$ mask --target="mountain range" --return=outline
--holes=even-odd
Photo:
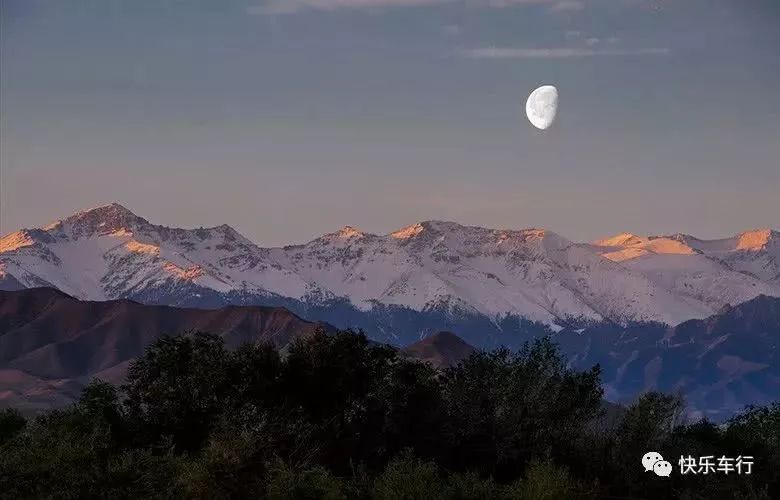
[[[283,306],[308,319],[326,321],[338,327],[359,327],[375,339],[403,346],[440,330],[453,330],[474,346],[515,345],[532,332],[580,329],[600,322],[625,326],[636,323],[661,323],[673,326],[691,319],[701,319],[760,295],[780,296],[780,232],[758,229],[720,240],[702,240],[689,235],[643,236],[624,234],[592,243],[576,243],[546,229],[489,229],[439,221],[420,222],[385,235],[370,234],[348,226],[303,244],[274,248],[259,247],[227,225],[209,228],[183,229],[155,225],[116,203],[79,212],[41,228],[19,230],[0,239],[0,289],[9,290],[43,286],[55,288],[83,300],[128,299],[147,304],[216,309],[229,304]]]
[[[284,308],[256,306],[228,306],[217,309],[200,309],[141,304],[127,299],[103,301],[81,301],[53,288],[33,288],[14,291],[0,291],[0,406],[11,406],[31,409],[61,406],[77,399],[82,388],[94,377],[119,384],[123,381],[130,362],[140,356],[146,347],[163,335],[177,335],[200,331],[221,336],[229,349],[245,343],[271,343],[283,352],[293,340],[313,335],[316,331],[331,332],[334,328],[328,324],[305,321]],[[476,350],[451,333],[437,333],[402,350],[404,356],[429,362],[438,367],[454,365]]]
[[[577,331],[563,331],[553,336],[576,368],[589,368],[597,363],[601,366],[606,399],[625,403],[644,391],[653,390],[683,394],[690,412],[720,420],[742,409],[746,405],[758,405],[777,400],[780,393],[780,298],[762,296],[732,307],[726,306],[717,314],[702,320],[690,320],[673,327],[661,325],[631,325],[627,327],[600,325]]]
[[[129,300],[81,301],[49,287],[0,292],[0,407],[9,405],[31,410],[65,405],[77,398],[83,386],[95,377],[121,384],[130,362],[142,354],[145,347],[164,334],[178,335],[202,330],[221,336],[230,348],[244,343],[270,342],[283,351],[293,340],[313,334],[317,330],[331,331],[331,325],[308,322],[282,308],[251,306],[228,306],[218,309],[199,309],[140,304]],[[615,402],[628,402],[647,389],[683,393],[690,413],[721,420],[750,404],[765,404],[780,395],[780,352],[777,348],[780,330],[780,298],[761,296],[703,320],[691,320],[671,328],[658,324],[623,327],[612,324],[601,324],[581,330],[563,330],[552,335],[573,368],[586,369],[600,363],[606,399]],[[451,332],[437,332],[400,350],[402,355],[441,367],[455,365],[477,350]]]

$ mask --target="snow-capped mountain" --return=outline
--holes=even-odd
[[[442,309],[452,312],[464,311],[494,318],[512,314],[551,324],[557,321],[588,320],[654,320],[672,323],[698,315],[706,316],[709,311],[699,303],[676,297],[638,273],[602,257],[589,248],[577,245],[550,231],[535,229],[515,231],[466,227],[450,222],[429,221],[416,224],[384,236],[366,234],[349,227],[301,246],[270,250],[268,255],[309,282],[316,283],[337,296],[348,297],[355,306],[365,310],[377,303],[404,306],[415,310]]]
[[[187,230],[154,225],[118,204],[112,204],[77,213],[40,229],[24,230],[4,236],[0,242],[0,273],[6,274],[5,279],[17,281],[26,287],[52,286],[79,298],[97,300],[140,296],[159,297],[159,302],[175,302],[174,295],[183,292],[220,294],[241,291],[261,296],[305,297],[312,287],[295,274],[264,258],[265,252],[228,226]]]
[[[676,324],[689,319],[709,316],[728,304],[746,301],[760,294],[780,296],[779,239],[776,231],[754,231],[723,240],[703,241],[683,234],[667,237],[640,237],[626,234],[591,244],[579,244],[544,229],[496,230],[437,221],[420,222],[386,235],[373,235],[348,226],[303,245],[261,249],[228,226],[187,230],[154,225],[116,203],[84,211],[39,229],[26,229],[4,236],[0,242],[0,288],[52,286],[78,298],[96,300],[127,298],[150,303],[210,306],[233,303],[297,304],[297,310],[337,303],[351,308],[357,313],[434,313],[452,318],[481,317],[496,325],[509,316],[560,326],[593,321],[654,321]]]
[[[605,257],[627,268],[645,275],[648,279],[679,296],[703,303],[717,310],[727,304],[733,305],[747,301],[758,295],[776,295],[780,284],[780,233],[769,230],[757,230],[742,233],[733,237],[719,240],[701,240],[688,235],[658,236],[643,237],[630,234],[622,234],[594,243],[592,248]]]

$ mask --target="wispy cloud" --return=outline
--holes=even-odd
[[[476,59],[559,59],[610,56],[666,55],[670,54],[670,49],[666,48],[613,49],[607,48],[602,49],[588,48],[518,48],[496,47],[487,47],[463,50],[461,56]]]
[[[554,9],[566,10],[568,8],[571,10],[575,10],[584,5],[581,0],[465,0],[466,3],[472,6],[478,5],[496,8],[505,8],[523,5],[544,4],[549,4],[553,10]]]
[[[577,0],[563,0],[554,2],[551,6],[551,10],[555,12],[561,12],[580,11],[584,9],[585,5],[583,1]]]
[[[462,30],[461,26],[456,24],[451,24],[443,27],[443,30],[445,34],[452,36],[456,36],[461,34]]]
[[[394,7],[410,7],[452,3],[458,0],[268,0],[262,4],[251,6],[247,9],[248,13],[254,15],[277,14],[291,14],[306,10],[328,11],[342,9],[364,9]]]
[[[372,9],[402,7],[416,7],[458,3],[472,7],[505,8],[523,5],[540,5],[549,4],[550,10],[558,12],[582,10],[585,5],[583,0],[266,0],[258,4],[248,7],[247,12],[252,15],[283,14],[292,14],[307,10],[320,11],[332,11],[342,9]]]

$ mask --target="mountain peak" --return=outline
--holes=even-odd
[[[119,203],[115,202],[98,206],[78,211],[67,219],[90,217],[101,217],[124,216],[131,216],[135,217],[135,214]]]
[[[45,231],[63,230],[68,228],[74,237],[89,236],[96,233],[106,234],[123,230],[131,233],[137,226],[147,224],[146,220],[134,214],[130,210],[118,203],[112,203],[80,211],[62,220],[58,220],[44,227]]]
[[[423,232],[425,228],[422,223],[417,223],[404,227],[390,234],[391,237],[398,239],[407,239],[412,238]]]
[[[632,233],[625,232],[611,237],[596,241],[594,245],[600,246],[611,247],[615,246],[620,247],[637,245],[646,241],[646,238],[641,237]]]
[[[412,238],[426,232],[438,233],[449,232],[467,228],[467,227],[455,222],[438,220],[426,220],[404,227],[390,234],[391,237],[398,239],[407,239]]]
[[[240,241],[244,243],[252,243],[231,226],[227,224],[223,224],[212,229],[223,235],[227,241]]]
[[[753,251],[765,249],[772,240],[777,241],[780,234],[776,231],[769,229],[757,229],[744,232],[736,236],[737,240],[736,250],[742,250]]]
[[[445,331],[440,331],[402,349],[402,353],[413,358],[430,363],[435,367],[442,368],[455,365],[467,358],[477,350],[453,333]]]
[[[365,236],[365,233],[354,227],[349,225],[346,225],[335,233],[332,234],[340,239],[348,239],[360,237]]]
[[[702,239],[686,234],[678,233],[667,238],[678,241],[698,250],[707,253],[721,254],[740,251],[755,252],[765,250],[770,246],[780,240],[780,232],[770,229],[754,229],[737,234],[731,237],[721,239],[707,240]]]

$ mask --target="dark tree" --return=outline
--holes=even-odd
[[[500,477],[513,474],[532,458],[568,448],[566,443],[578,436],[589,422],[599,413],[602,391],[599,384],[599,367],[586,372],[576,372],[567,368],[559,351],[547,336],[527,345],[516,354],[506,349],[475,354],[459,365],[445,371],[443,383],[444,399],[447,406],[447,426],[452,449],[443,460],[449,459],[456,469],[474,468]]]
[[[11,439],[24,429],[27,420],[16,410],[11,408],[0,410],[0,446]]]
[[[229,356],[220,337],[201,333],[178,337],[163,337],[147,348],[143,356],[130,365],[124,390],[127,396],[125,403],[128,416],[136,427],[140,438],[155,444],[163,439],[170,439],[176,450],[193,451],[198,449],[206,439],[224,407],[228,385],[227,369]]]

